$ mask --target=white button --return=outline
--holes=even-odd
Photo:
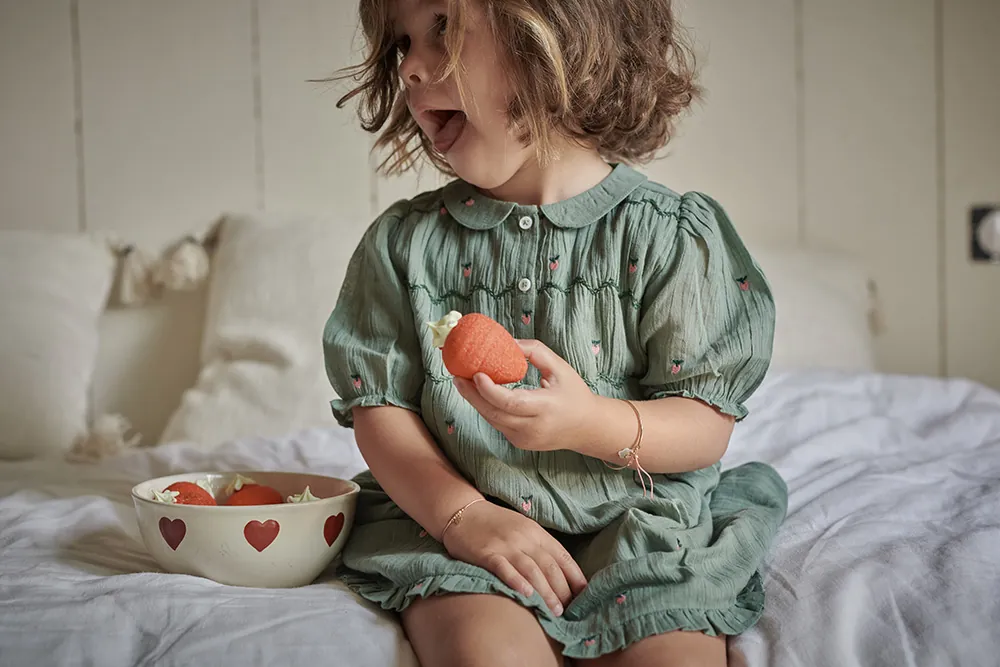
[[[532,288],[532,283],[530,279],[526,278],[522,278],[517,284],[518,288],[521,292],[527,292]]]
[[[524,216],[519,221],[519,227],[523,230],[530,230],[533,224],[533,219],[528,216]]]

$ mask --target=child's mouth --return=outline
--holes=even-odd
[[[467,117],[464,112],[455,110],[443,110],[431,112],[441,125],[433,139],[434,149],[443,154],[447,154],[451,150],[462,134],[467,124]]]

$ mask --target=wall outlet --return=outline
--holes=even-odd
[[[970,237],[971,245],[970,250],[972,260],[977,262],[1000,263],[1000,205],[994,206],[981,206],[973,207],[970,212]]]

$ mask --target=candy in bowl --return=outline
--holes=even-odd
[[[166,572],[202,576],[226,585],[266,588],[298,587],[313,582],[341,551],[353,524],[359,486],[352,481],[316,474],[286,472],[242,471],[238,473],[189,473],[156,478],[138,484],[131,490],[141,536],[150,554]]]

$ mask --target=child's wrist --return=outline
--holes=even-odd
[[[456,528],[462,522],[466,512],[468,510],[474,505],[481,502],[485,502],[485,498],[481,497],[481,496],[470,501],[454,512],[441,531],[439,541],[443,543],[447,534],[449,529]]]
[[[448,495],[439,502],[435,512],[434,526],[428,530],[439,542],[443,542],[445,534],[449,528],[453,528],[461,519],[461,513],[477,502],[485,500],[484,496],[471,486],[467,490],[454,494]]]
[[[637,425],[637,420],[634,412],[625,401],[595,395],[593,403],[587,407],[586,425],[579,440],[578,453],[608,462],[621,463],[619,452],[634,442]]]

